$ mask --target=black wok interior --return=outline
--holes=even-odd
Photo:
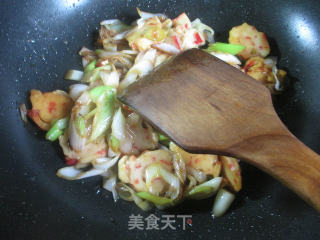
[[[163,12],[172,18],[185,11],[192,20],[198,17],[216,30],[216,39],[226,42],[229,29],[246,21],[267,34],[274,54],[280,57],[279,66],[289,71],[291,83],[285,92],[275,98],[274,102],[278,113],[283,121],[293,133],[307,145],[319,153],[320,127],[319,75],[320,49],[320,2],[303,0],[281,1],[267,0],[263,1],[245,0],[227,1],[213,0],[189,1],[99,0],[50,0],[34,1],[3,0],[0,4],[0,79],[1,156],[0,177],[1,188],[0,195],[0,239],[152,239],[320,239],[320,217],[318,213],[281,184],[254,167],[242,163],[243,189],[238,195],[230,210],[225,216],[212,220],[210,213],[213,200],[197,201],[188,201],[173,209],[153,212],[159,217],[165,214],[192,214],[192,225],[183,230],[181,226],[174,230],[128,230],[128,222],[130,214],[148,216],[150,212],[144,213],[133,204],[120,200],[115,204],[110,193],[100,189],[101,179],[97,177],[73,182],[66,181],[55,177],[56,170],[63,166],[63,156],[57,144],[46,141],[43,133],[30,121],[25,126],[19,116],[18,105],[27,101],[30,89],[34,88],[46,91],[57,89],[67,89],[70,83],[62,78],[67,69],[81,69],[81,60],[77,53],[81,46],[93,47],[99,22],[105,19],[119,18],[128,22],[137,18],[136,6],[143,10],[153,12]]]

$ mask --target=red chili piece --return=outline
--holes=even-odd
[[[253,60],[251,61],[246,65],[244,69],[246,73],[248,72],[250,68],[254,65],[255,61]]]
[[[51,113],[56,110],[56,103],[54,102],[49,102],[49,108],[48,109],[50,113]]]
[[[203,40],[201,38],[199,33],[197,31],[197,34],[196,32],[194,36],[196,40],[194,42],[195,44],[199,44],[203,42]]]
[[[181,49],[177,36],[173,36],[173,39],[175,44],[180,51]]]
[[[78,160],[73,158],[65,157],[65,161],[66,165],[73,166],[71,165],[76,165],[78,162]]]
[[[170,166],[173,164],[171,162],[161,159],[160,162],[166,165]]]

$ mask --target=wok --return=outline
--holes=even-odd
[[[55,174],[57,169],[63,166],[63,155],[57,143],[52,144],[44,139],[44,134],[31,122],[24,125],[19,116],[18,105],[27,101],[30,89],[35,88],[45,91],[56,89],[66,89],[70,83],[62,79],[64,72],[72,68],[80,68],[80,57],[76,54],[82,45],[92,47],[97,35],[97,28],[99,21],[104,19],[119,18],[129,22],[137,18],[136,6],[146,11],[161,12],[173,17],[184,11],[193,19],[198,17],[216,30],[216,40],[225,41],[230,28],[245,21],[266,33],[271,44],[272,54],[280,57],[279,66],[289,71],[291,83],[285,92],[274,99],[277,111],[283,121],[294,134],[312,149],[319,153],[320,126],[319,128],[320,106],[319,96],[320,88],[319,74],[320,50],[320,2],[303,0],[283,1],[268,0],[264,1],[243,0],[233,1],[141,1],[57,0],[30,1],[3,0],[0,5],[1,43],[0,81],[1,155],[0,180],[1,184],[0,199],[0,239],[143,239],[273,239],[320,239],[320,217],[318,213],[277,181],[251,166],[242,163],[243,189],[238,195],[230,210],[225,216],[212,220],[209,212],[212,205],[212,199],[201,201],[187,201],[175,208],[164,211],[151,211],[160,219],[163,215],[192,214],[192,222],[183,231],[181,223],[175,223],[176,230],[128,230],[129,214],[149,216],[150,212],[144,213],[133,204],[121,200],[114,204],[112,196],[99,188],[101,179],[97,177],[74,182],[70,182],[57,178]]]

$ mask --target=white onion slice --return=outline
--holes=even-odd
[[[164,54],[161,54],[156,57],[154,67],[158,66],[159,65],[168,59],[169,55],[162,53]]]
[[[125,31],[123,32],[122,32],[118,34],[113,37],[113,40],[120,40],[124,39],[127,34],[129,31]]]
[[[98,53],[99,57],[102,58],[106,58],[110,57],[119,56],[122,54],[116,51],[102,51]]]
[[[214,34],[214,30],[210,27],[203,23],[202,24],[201,20],[198,18],[191,22],[191,26],[201,33],[207,37],[206,40],[209,42],[213,42],[214,40],[213,38]]]
[[[94,176],[99,175],[104,171],[100,169],[93,169],[84,172],[78,169],[73,166],[69,166],[69,167],[60,168],[57,172],[57,176],[68,180],[76,180],[90,177]]]
[[[82,56],[88,55],[90,53],[94,54],[93,53],[93,51],[85,47],[82,47],[79,52],[79,55]]]
[[[273,67],[274,63],[274,62],[271,58],[267,58],[265,59],[264,60],[264,64],[269,65],[267,66]]]
[[[146,20],[147,19],[155,17],[155,16],[164,18],[165,20],[167,17],[167,16],[163,14],[159,13],[152,13],[141,11],[138,7],[137,9],[138,13],[140,17]]]
[[[72,149],[78,151],[82,151],[84,148],[87,141],[86,138],[80,136],[76,128],[74,123],[73,114],[71,114],[71,117],[69,121],[69,139],[70,145]]]
[[[217,52],[210,52],[210,54],[216,57],[225,62],[230,64],[241,65],[241,61],[235,56],[231,54],[227,53]]]
[[[69,180],[73,180],[76,179],[77,176],[82,173],[82,170],[78,169],[73,166],[68,167],[60,168],[57,172],[57,176],[58,176],[65,179]]]
[[[121,141],[125,139],[126,135],[126,131],[125,126],[126,123],[124,115],[123,116],[122,112],[120,107],[114,115],[111,127],[112,131],[112,135],[118,140],[121,142]]]
[[[264,62],[265,64],[270,66],[271,68],[272,66],[272,72],[276,81],[275,86],[275,90],[277,91],[281,91],[283,90],[283,86],[281,86],[281,83],[278,78],[277,74],[278,70],[276,65],[277,63],[277,57],[273,56],[272,56],[264,60]]]
[[[92,160],[93,167],[100,170],[107,171],[116,164],[119,158],[119,155],[115,156],[117,157],[111,158],[99,158],[93,161]]]
[[[86,178],[98,175],[102,175],[106,177],[111,177],[115,175],[109,174],[110,170],[110,168],[114,166],[117,162],[119,158],[119,155],[115,157],[111,159],[112,158],[99,158],[95,160],[92,162],[93,168],[87,171],[83,171],[75,166],[71,166],[62,168],[57,171],[57,176],[69,180],[74,180]]]
[[[89,61],[84,57],[82,57],[82,65],[84,69],[89,63]]]
[[[128,72],[124,79],[120,82],[119,89],[121,91],[137,80],[138,76],[138,74],[134,72]]]
[[[179,49],[172,45],[164,42],[161,43],[153,44],[152,47],[161,51],[168,54],[173,55],[180,53]]]
[[[69,93],[70,96],[75,102],[83,92],[88,89],[88,86],[84,84],[74,84],[69,87],[70,90]]]
[[[136,63],[140,62],[144,60],[149,61],[153,63],[155,59],[157,54],[157,50],[152,48],[146,51],[141,52],[137,55],[135,59],[135,63]]]
[[[137,25],[138,30],[140,28],[145,24],[145,20],[142,18],[141,18],[136,21]],[[134,28],[128,32],[128,36],[129,35],[134,32],[136,32],[137,29],[135,28]]]
[[[139,71],[140,73],[140,77],[144,76],[145,75],[150,72],[153,68],[153,66],[151,62],[149,61],[144,60],[142,61],[141,61],[134,65],[132,70],[135,71]]]
[[[82,71],[76,70],[70,69],[72,70],[66,71],[68,72],[64,75],[64,79],[69,80],[80,81],[82,78],[84,73]]]
[[[119,86],[119,90],[120,92],[138,79],[138,72],[140,77],[141,77],[150,72],[153,68],[153,64],[149,61],[142,60],[134,65],[127,73],[124,79],[120,82]]]
[[[138,53],[138,52],[134,50],[123,50],[119,52],[126,54],[133,55],[139,54]]]
[[[121,142],[119,146],[120,151],[123,153],[130,153],[132,152],[133,142],[131,138],[129,137],[127,138],[126,138],[122,141]]]
[[[25,104],[21,104],[19,108],[20,112],[21,119],[26,123],[27,121],[27,111],[26,106]]]
[[[223,215],[228,209],[235,198],[235,195],[228,191],[224,189],[220,189],[218,192],[214,203],[212,212],[214,217],[218,217]]]
[[[116,182],[116,178],[117,177],[113,176],[112,177],[104,179],[103,186],[103,188],[111,192],[112,192],[115,187]],[[116,200],[116,199],[117,198],[113,199]]]
[[[104,178],[103,181],[103,188],[111,192],[112,192],[114,201],[116,202],[118,199],[118,195],[115,187],[117,182],[117,178],[115,174],[111,174],[113,175],[109,178]]]
[[[118,19],[110,19],[108,20],[104,20],[100,22],[100,25],[110,25],[113,24],[111,25],[118,24],[122,24],[122,22]]]
[[[61,95],[68,97],[70,97],[68,93],[62,90],[55,90],[51,93],[53,93]]]
[[[105,20],[101,22],[100,21],[100,25],[105,27],[109,32],[110,30],[111,35],[115,36],[113,35],[119,34],[125,31],[130,27],[126,25],[119,20],[117,19],[111,19],[109,20]]]
[[[117,44],[111,42],[107,42],[103,41],[103,49],[110,52],[116,52],[117,50]]]
[[[110,146],[108,149],[108,156],[110,157],[114,157],[118,154],[114,152],[111,148]]]
[[[283,89],[283,87],[282,87],[277,75],[278,68],[277,70],[277,68],[275,63],[272,69],[273,74],[276,81],[275,86],[275,90],[280,91],[284,90]]]
[[[116,71],[109,72],[101,71],[100,72],[100,76],[104,84],[104,85],[113,87],[117,88],[119,86],[119,82],[120,76],[118,72]]]
[[[187,173],[188,173],[194,177],[199,183],[201,183],[205,181],[206,181],[207,177],[207,175],[203,172],[192,167],[188,166],[187,167]]]
[[[99,169],[92,169],[90,170],[85,172],[77,176],[77,180],[78,179],[86,178],[99,175],[103,173],[103,170]]]

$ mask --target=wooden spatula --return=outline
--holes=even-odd
[[[286,185],[319,211],[320,211],[320,156],[307,147],[288,131],[277,115],[273,107],[271,96],[267,88],[244,73],[203,51],[195,49],[191,49],[175,57],[165,64],[157,68],[150,74],[130,86],[119,98],[123,102],[133,108],[153,125],[160,130],[187,151],[226,155],[238,158],[255,166],[268,173]]]

